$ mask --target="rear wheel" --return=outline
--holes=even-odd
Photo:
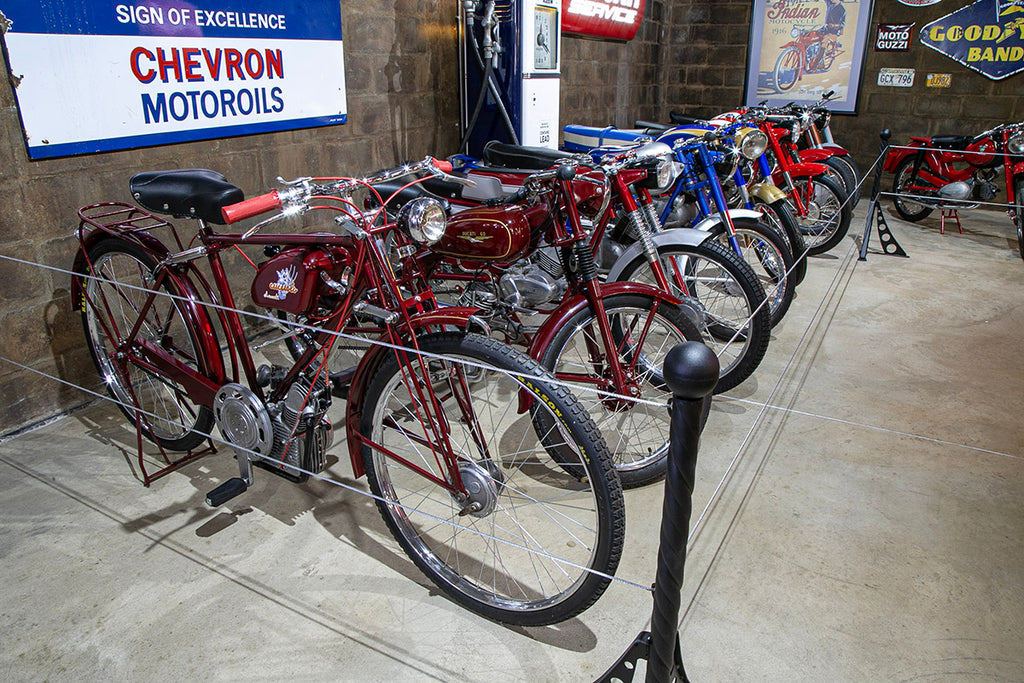
[[[98,242],[87,251],[91,271],[79,276],[84,295],[82,317],[90,352],[108,391],[131,422],[136,422],[136,404],[142,412],[143,433],[151,440],[170,450],[185,451],[196,447],[206,439],[213,425],[213,415],[209,406],[196,404],[174,378],[161,374],[138,360],[138,344],[148,344],[191,369],[204,372],[207,365],[199,350],[202,346],[199,335],[182,311],[182,293],[171,278],[165,278],[153,302],[149,301],[156,261],[146,251],[125,240],[110,238]],[[142,320],[136,337],[128,338],[141,314]]]
[[[663,376],[664,359],[669,350],[681,342],[700,340],[700,333],[695,323],[680,308],[641,294],[616,294],[602,300],[627,387],[615,387],[595,311],[590,307],[582,308],[561,326],[539,357],[540,364],[554,372],[557,379],[582,385],[576,396],[588,410],[608,444],[623,487],[630,488],[646,484],[664,476],[667,464],[670,416],[662,404],[668,401],[670,393]],[[606,394],[630,396],[646,402],[633,402]]]
[[[846,199],[846,194],[842,187],[832,179],[822,176],[800,178],[795,181],[794,192],[799,193],[805,213],[797,218],[801,223],[801,231],[808,246],[808,253],[814,255],[824,253],[835,247],[847,235],[852,217],[852,210]]]
[[[893,186],[893,199],[894,207],[901,218],[908,221],[915,222],[923,219],[932,213],[933,208],[926,203],[927,200],[919,200],[910,198],[911,196],[928,197],[937,195],[938,189],[924,183],[914,172],[915,156],[911,155],[900,161],[896,168]]]
[[[596,426],[567,387],[549,384],[549,373],[519,351],[478,334],[438,333],[419,338],[418,345],[430,358],[422,362],[413,354],[401,365],[391,351],[370,380],[360,425],[363,459],[371,491],[392,534],[417,567],[454,601],[478,614],[500,622],[528,626],[552,624],[575,616],[595,602],[607,587],[621,556],[624,533],[624,506],[621,487],[606,446]],[[538,435],[532,418],[541,410],[551,431]],[[453,460],[463,487],[441,485],[454,480]],[[533,404],[529,412],[517,410],[524,396]]]

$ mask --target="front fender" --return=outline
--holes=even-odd
[[[346,433],[350,459],[354,475],[357,479],[365,474],[361,452],[361,443],[358,432],[365,403],[365,393],[373,376],[394,349],[390,347],[374,343],[369,347],[357,366],[351,381],[346,409]],[[446,328],[455,327],[468,331],[472,328],[483,326],[484,333],[488,331],[485,325],[474,316],[480,309],[471,307],[445,307],[439,309],[411,316],[410,323],[415,335],[421,332],[439,331]],[[381,337],[379,341],[386,342],[386,337]]]
[[[690,227],[703,232],[714,232],[716,227],[722,224],[722,218],[716,213],[704,218]],[[761,220],[761,215],[758,211],[746,209],[729,209],[728,213],[732,220],[747,218],[757,220]]]
[[[780,188],[772,183],[763,181],[749,185],[748,190],[752,196],[762,201],[767,204],[773,204],[777,201],[787,199],[787,194]]]
[[[652,238],[655,248],[667,247],[674,245],[681,245],[694,247],[700,245],[711,237],[710,233],[690,228],[674,228],[656,233]],[[634,242],[616,260],[609,272],[605,282],[612,282],[618,280],[626,265],[643,252],[643,245],[639,242]]]
[[[907,146],[902,146],[899,148],[890,148],[883,164],[883,171],[890,173],[894,173],[896,168],[903,159],[907,157],[918,153],[918,148],[923,144],[914,142]]]
[[[789,168],[789,173],[792,178],[797,179],[811,177],[826,174],[829,170],[827,166],[817,163],[802,162],[793,164]],[[773,180],[778,184],[784,180],[781,169],[772,174]]]
[[[1024,161],[1020,161],[1013,164],[1011,168],[1011,176],[1015,181],[1022,180],[1021,176],[1024,175]]]
[[[562,303],[547,319],[536,332],[527,350],[528,355],[535,360],[539,360],[555,335],[576,313],[590,305],[585,295],[577,294]],[[610,279],[599,286],[602,299],[619,294],[642,294],[675,306],[681,305],[684,301],[660,289],[646,284],[626,281],[612,281]]]
[[[830,150],[818,148],[799,149],[797,153],[802,163],[803,162],[807,162],[811,163],[815,162],[819,162],[836,155]]]

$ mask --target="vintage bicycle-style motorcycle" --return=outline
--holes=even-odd
[[[833,34],[817,29],[806,29],[794,26],[791,31],[792,40],[781,47],[782,51],[777,60],[773,71],[775,87],[779,92],[789,92],[805,74],[826,72],[831,69],[837,57],[842,54],[841,45]]]
[[[738,258],[700,233],[673,236],[688,241],[685,253],[663,264],[659,257],[664,245],[620,249],[615,258],[643,276],[602,280],[596,251],[620,209],[634,221],[647,221],[646,212],[634,202],[633,191],[642,192],[646,185],[668,182],[658,175],[668,161],[665,146],[620,150],[615,159],[599,166],[586,157],[569,158],[562,152],[493,144],[485,150],[486,167],[474,162],[469,176],[480,183],[470,194],[450,184],[427,181],[411,188],[391,187],[401,211],[443,200],[460,207],[450,220],[449,238],[423,248],[419,257],[437,295],[454,304],[478,307],[484,320],[511,343],[522,345],[559,379],[586,388],[579,396],[604,434],[624,487],[640,486],[662,476],[667,466],[668,420],[661,403],[668,397],[661,370],[665,354],[680,341],[705,337],[722,358],[721,390],[727,390],[746,378],[763,356],[768,342],[768,313],[757,310],[765,295],[751,270]],[[492,181],[493,196],[481,196],[486,180]],[[540,166],[544,170],[523,170],[523,166]]]
[[[893,203],[898,214],[907,221],[918,221],[930,215],[935,208],[970,208],[995,199],[999,190],[995,182],[1002,167],[1006,191],[1006,208],[1018,232],[1018,246],[1024,259],[1024,136],[1024,122],[1002,124],[975,136],[949,135],[926,137],[912,137],[909,145],[891,148],[884,162],[884,170],[894,174],[893,189]]]
[[[110,201],[81,208],[80,242],[72,284],[96,368],[128,419],[162,451],[192,451],[209,442],[214,425],[236,454],[240,474],[209,492],[207,503],[221,505],[253,484],[253,464],[297,482],[326,470],[333,429],[328,413],[333,395],[326,362],[339,335],[374,339],[349,380],[344,422],[349,458],[355,476],[365,475],[388,528],[417,567],[454,601],[487,618],[518,625],[550,624],[580,614],[605,591],[621,556],[624,528],[623,492],[606,444],[584,407],[540,365],[515,349],[483,335],[477,307],[439,306],[414,255],[422,246],[470,239],[464,226],[450,225],[441,207],[417,205],[392,219],[381,210],[362,211],[353,195],[378,183],[423,172],[454,180],[438,162],[428,159],[359,179],[305,178],[249,200],[220,174],[205,170],[175,170],[135,175],[129,185],[138,206]],[[262,363],[248,340],[224,264],[226,252],[260,250],[247,294],[257,306],[287,315],[285,338],[303,340],[294,364]],[[327,217],[326,230],[266,234],[265,226],[305,214]],[[271,212],[271,216],[242,232],[218,232],[212,228]],[[154,214],[195,219],[192,236]],[[193,453],[171,462],[165,472],[192,458]]]

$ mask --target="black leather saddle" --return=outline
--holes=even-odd
[[[544,147],[538,147],[515,145],[490,140],[484,147],[481,158],[484,163],[496,167],[537,171],[549,169],[568,156],[568,153]]]
[[[244,200],[244,192],[235,185],[228,183],[221,173],[204,169],[177,169],[142,173],[132,176],[129,181],[130,192],[137,203],[148,210],[158,213],[169,214],[177,218],[195,218],[218,224],[225,224],[220,209]]]
[[[962,135],[945,135],[932,137],[930,141],[932,147],[943,149],[960,150],[965,149],[972,139],[971,137]]]

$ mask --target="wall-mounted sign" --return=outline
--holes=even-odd
[[[913,30],[914,23],[906,24],[888,24],[878,23],[874,47],[875,51],[888,51],[899,52],[908,51]]]
[[[913,86],[915,74],[915,69],[911,68],[881,68],[878,74],[877,85],[881,86],[900,87],[909,87]]]
[[[946,88],[951,87],[951,80],[952,74],[944,73],[946,74],[938,73],[928,73],[926,76],[926,87]]]
[[[4,37],[29,155],[35,159],[343,123],[346,119],[345,85],[339,4],[328,0],[210,0],[206,6],[180,0],[154,0],[130,4],[111,1],[33,0],[0,0],[10,26]]]
[[[994,80],[1000,80],[1024,70],[1024,4],[1019,0],[978,0],[972,4],[962,8],[924,26],[919,34],[921,42],[965,66]]]
[[[942,0],[897,0],[902,4],[909,6],[920,7],[936,4]]]
[[[783,106],[790,102],[813,104],[827,91],[832,90],[837,97],[828,103],[831,110],[838,113],[855,113],[862,73],[863,55],[869,40],[872,0],[754,0],[749,42],[744,103],[750,107],[766,100],[770,106]]]
[[[632,40],[641,24],[645,7],[645,0],[562,0],[562,31],[565,33],[619,40]]]

